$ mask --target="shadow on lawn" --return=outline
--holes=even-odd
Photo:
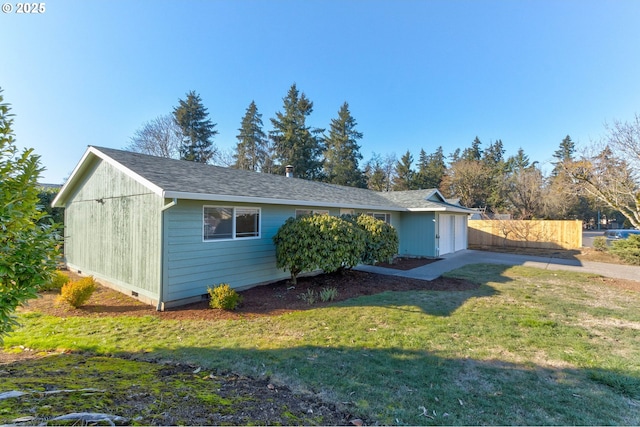
[[[239,372],[299,391],[311,393],[319,398],[342,403],[343,410],[367,420],[367,424],[457,424],[582,425],[639,424],[640,414],[627,398],[640,399],[640,379],[624,372],[602,369],[558,368],[493,360],[449,359],[428,351],[416,351],[399,348],[376,350],[357,346],[346,348],[303,346],[293,348],[272,350],[184,348],[177,350],[158,349],[144,358],[155,357],[166,362],[186,361],[204,369],[218,369]],[[422,406],[428,413],[428,417],[423,414]]]
[[[433,281],[422,281],[426,286],[405,290],[391,290],[379,293],[346,300],[336,304],[341,307],[376,306],[400,310],[413,311],[406,306],[415,306],[425,314],[445,317],[450,316],[470,299],[491,297],[499,294],[498,290],[490,284],[495,283],[507,283],[513,280],[503,274],[511,267],[507,265],[491,264],[476,264],[466,266]],[[407,294],[411,295],[407,299]]]

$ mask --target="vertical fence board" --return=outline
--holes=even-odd
[[[500,246],[530,248],[559,249],[578,249],[582,247],[582,221],[578,220],[558,221],[530,220],[468,220],[468,232],[469,246]]]

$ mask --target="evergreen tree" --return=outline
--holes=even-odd
[[[393,180],[393,190],[398,191],[409,190],[413,189],[413,182],[414,172],[411,167],[413,161],[413,157],[408,149],[407,151],[396,164],[396,175]]]
[[[58,233],[59,225],[52,222],[40,205],[38,180],[43,170],[39,156],[33,153],[33,149],[24,149],[21,153],[16,146],[12,129],[13,120],[9,104],[3,103],[2,89],[0,89],[0,317],[0,345],[4,336],[17,324],[13,315],[17,307],[38,296],[37,291],[51,279],[51,275],[55,270],[59,255],[57,247],[61,244]]]
[[[530,162],[529,156],[525,154],[524,150],[520,147],[516,155],[510,157],[507,161],[507,170],[512,171],[517,170],[521,170],[525,169],[529,167],[531,163]]]
[[[467,148],[463,150],[461,157],[462,160],[475,161],[481,160],[483,152],[481,148],[481,143],[478,137],[476,136],[470,148]]]
[[[568,161],[573,159],[573,155],[575,152],[575,145],[568,134],[562,141],[559,146],[558,150],[554,151],[553,157],[557,159],[560,162]]]
[[[490,144],[488,148],[483,152],[482,161],[486,167],[489,174],[489,183],[487,203],[487,207],[495,212],[499,212],[504,211],[506,207],[505,203],[506,199],[500,190],[506,178],[506,168],[507,164],[504,160],[504,147],[502,141],[499,139]]]
[[[358,141],[364,135],[355,129],[357,123],[350,113],[347,101],[340,108],[337,119],[332,119],[329,132],[329,136],[324,138],[325,145],[324,166],[325,175],[329,183],[341,185],[364,188],[366,187],[366,182],[363,174],[358,167],[358,163],[362,158]]]
[[[373,153],[372,158],[365,164],[364,173],[366,180],[368,189],[376,191],[384,191],[388,188],[386,175],[382,160],[380,155]]]
[[[487,166],[494,168],[502,166],[504,162],[504,156],[505,150],[502,142],[499,138],[487,148],[482,155],[482,159]]]
[[[200,96],[193,91],[187,93],[186,100],[179,99],[179,106],[174,108],[173,113],[176,122],[180,127],[184,136],[180,150],[180,158],[184,160],[206,163],[215,155],[216,150],[211,139],[219,132],[213,128],[217,125],[212,123],[208,116],[207,110],[202,103]]]
[[[268,152],[268,143],[266,135],[262,129],[263,123],[261,118],[262,114],[258,113],[257,105],[252,101],[246,111],[241,123],[241,127],[237,136],[238,142],[233,156],[235,160],[234,168],[255,171],[263,171],[264,167],[267,162]]]
[[[276,117],[271,119],[273,130],[268,134],[273,142],[274,158],[280,164],[275,167],[276,173],[283,173],[285,166],[292,165],[296,176],[304,179],[317,180],[322,180],[322,168],[323,162],[321,158],[323,148],[321,140],[318,136],[323,130],[306,126],[306,118],[313,112],[313,103],[306,97],[304,93],[300,94],[295,83],[290,88],[287,95],[283,100],[283,112],[276,112]]]
[[[439,188],[440,185],[446,171],[446,164],[442,146],[440,146],[434,153],[427,155],[424,150],[421,150],[418,165],[418,170],[414,178],[414,188],[418,189]]]

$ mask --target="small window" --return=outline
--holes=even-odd
[[[388,224],[392,223],[391,222],[391,214],[389,213],[370,212],[366,215],[372,216],[377,219],[385,222]]]
[[[329,215],[329,211],[327,210],[322,210],[302,209],[296,209],[295,213],[295,217],[298,218],[302,216],[309,215]]]
[[[256,208],[209,207],[205,206],[203,212],[203,240],[207,241],[214,240],[226,240],[251,237],[255,238],[260,237],[260,209]]]
[[[355,214],[355,210],[353,209],[342,209],[341,207],[340,211],[340,215],[349,215],[354,216]]]
[[[251,208],[236,208],[235,219],[236,217],[236,238],[259,237],[259,209]]]

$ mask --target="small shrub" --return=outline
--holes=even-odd
[[[306,292],[299,295],[299,298],[305,302],[310,305],[312,305],[317,302],[318,298],[318,297],[317,293],[313,290],[308,288]]]
[[[208,292],[211,298],[210,301],[210,307],[214,309],[235,310],[242,300],[242,296],[238,294],[235,290],[231,288],[229,284],[221,284],[212,288],[208,288]]]
[[[603,235],[598,237],[594,238],[593,243],[595,250],[602,252],[606,252],[607,250],[607,246],[606,239]]]
[[[60,291],[63,286],[70,280],[68,276],[60,271],[57,270],[53,272],[50,280],[41,286],[40,291]]]
[[[630,235],[628,238],[612,242],[609,252],[623,260],[626,263],[633,265],[640,265],[640,235]]]
[[[320,300],[323,302],[333,301],[338,295],[338,291],[335,287],[331,287],[329,288],[325,288],[321,289],[320,294]]]
[[[62,286],[60,295],[58,299],[69,304],[74,308],[78,308],[86,302],[97,288],[96,283],[93,277],[89,276],[74,282],[68,282]]]

